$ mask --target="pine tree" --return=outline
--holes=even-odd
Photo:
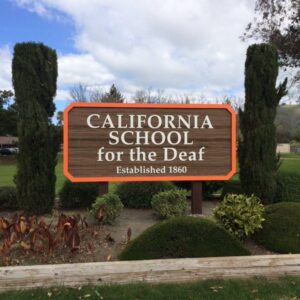
[[[276,128],[274,124],[277,107],[281,98],[286,94],[287,79],[276,89],[276,81],[278,74],[278,55],[275,47],[268,44],[256,44],[249,47],[247,51],[247,57],[245,67],[245,106],[244,111],[239,110],[239,118],[241,134],[239,141],[239,148],[240,178],[243,191],[247,194],[254,194],[261,198],[264,203],[269,203],[273,201],[276,191],[276,172],[278,168],[278,159],[276,153]]]
[[[15,46],[12,66],[13,82],[19,117],[18,127],[19,145],[19,152],[17,164],[17,172],[16,179],[18,204],[21,209],[27,212],[33,213],[45,213],[51,211],[54,203],[55,193],[55,171],[57,148],[55,144],[53,127],[51,123],[51,118],[54,114],[55,108],[53,101],[56,91],[57,69],[57,57],[55,51],[39,43],[20,43]]]
[[[124,102],[124,98],[120,92],[115,86],[114,84],[113,84],[110,89],[110,91],[103,96],[102,101],[103,102],[118,103],[122,103]]]

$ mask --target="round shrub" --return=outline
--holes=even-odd
[[[216,218],[227,230],[238,238],[243,239],[251,235],[255,232],[262,228],[262,223],[264,220],[263,215],[264,211],[264,207],[256,196],[252,195],[252,196],[229,194],[227,194],[222,202],[216,207],[214,211],[214,215]]]
[[[69,209],[82,208],[86,208],[90,207],[97,197],[99,192],[99,185],[96,183],[73,183],[69,181],[65,181],[64,185],[59,193],[60,202],[60,206],[63,208]]]
[[[118,216],[120,216],[121,210],[122,212],[123,205],[120,199],[117,195],[110,193],[109,193],[97,198],[96,201],[92,204],[92,208],[91,212],[95,218],[103,223],[113,223]],[[99,220],[99,211],[101,208],[104,212],[104,216],[103,219]]]
[[[300,253],[300,203],[287,202],[283,202],[270,205],[266,207],[264,216],[265,220],[263,224],[263,229],[254,236],[257,243],[260,244],[269,250],[280,253]]]
[[[186,213],[187,205],[186,197],[187,195],[187,191],[185,190],[171,190],[169,191],[161,192],[153,196],[151,203],[152,207],[153,210],[157,213],[159,217],[164,219],[167,218],[174,216],[182,216]]]
[[[298,173],[293,173],[279,172],[277,175],[277,190],[275,198],[275,202],[299,202],[300,204],[300,174]]]
[[[17,200],[17,196],[16,187],[8,186],[2,186],[4,187],[0,187],[0,209],[17,209],[18,207]]]
[[[151,201],[153,196],[158,193],[164,191],[175,189],[175,185],[170,182],[123,182],[118,185],[116,189],[116,193],[120,198],[125,207],[134,208],[151,208]]]
[[[212,221],[204,218],[186,217],[174,217],[156,224],[149,228],[127,246],[120,255],[120,260],[137,260],[150,259],[173,258],[204,257],[249,255],[249,253],[241,244],[238,240],[237,240],[223,228]]]

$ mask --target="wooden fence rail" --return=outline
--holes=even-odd
[[[100,262],[88,263],[45,265],[4,267],[0,267],[0,291],[41,287],[68,286],[72,287],[85,285],[122,284],[141,282],[157,283],[170,282],[180,282],[221,278],[247,278],[255,276],[262,276],[270,278],[279,277],[287,275],[294,276],[300,276],[300,254],[293,255],[271,255],[232,257],[194,258],[133,261]]]

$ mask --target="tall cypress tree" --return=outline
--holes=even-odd
[[[278,74],[278,55],[275,47],[268,44],[254,44],[248,48],[245,66],[245,107],[243,111],[239,109],[239,118],[241,134],[239,141],[239,148],[240,178],[243,191],[248,194],[254,194],[261,198],[264,203],[269,203],[273,201],[276,191],[276,172],[278,168],[278,159],[276,153],[276,128],[274,124],[277,107],[281,98],[286,94],[287,79],[276,88],[276,81]]]
[[[51,117],[53,116],[55,109],[53,98],[56,92],[57,70],[57,58],[55,50],[39,43],[21,43],[15,45],[12,67],[14,89],[19,116],[18,130],[19,142],[19,152],[17,164],[17,174],[16,178],[18,202],[20,209],[28,212],[43,213],[51,211],[54,203],[55,191],[55,181],[56,149],[55,145],[53,128],[51,124]]]

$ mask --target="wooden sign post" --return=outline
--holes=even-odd
[[[194,181],[192,182],[192,186],[191,205],[191,210],[192,214],[202,214],[202,210],[203,194],[203,183],[200,181]]]
[[[108,182],[100,182],[99,185],[99,196],[101,196],[108,193],[109,189]]]
[[[202,191],[202,181],[228,180],[236,173],[236,118],[235,113],[229,105],[157,104],[127,104],[105,103],[73,103],[64,111],[64,175],[74,182],[102,182],[98,191],[102,194],[108,192],[108,182],[133,181],[192,181],[192,213],[201,213]]]

